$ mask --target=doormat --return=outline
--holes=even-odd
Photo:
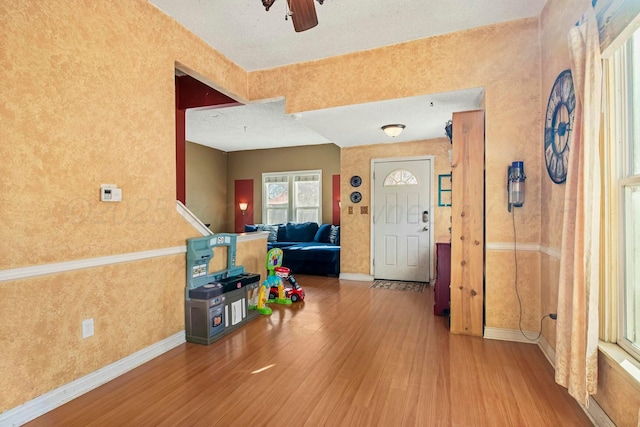
[[[426,282],[407,282],[403,281],[381,280],[375,280],[370,287],[371,288],[385,289],[392,290],[410,291],[417,292],[423,292],[425,287],[428,285]]]

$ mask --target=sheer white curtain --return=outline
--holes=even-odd
[[[589,396],[597,392],[598,301],[599,289],[599,272],[600,200],[601,196],[599,139],[602,69],[597,20],[593,9],[589,8],[580,21],[579,25],[569,31],[569,44],[571,55],[571,67],[577,104],[575,114],[575,121],[570,143],[570,154],[566,184],[560,268],[556,349],[556,382],[566,387],[571,395],[583,405],[588,406]]]

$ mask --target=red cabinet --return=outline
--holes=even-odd
[[[436,240],[436,279],[434,289],[434,315],[448,315],[450,311],[450,280],[451,258],[451,246],[449,236],[441,237]]]

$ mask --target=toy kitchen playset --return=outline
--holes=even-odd
[[[235,266],[237,235],[222,233],[210,236],[188,239],[187,244],[187,282],[185,294],[185,318],[186,340],[195,343],[208,345],[241,326],[247,321],[259,316],[256,311],[248,310],[248,295],[256,291],[260,285],[260,274],[245,273],[243,266]],[[210,263],[214,255],[213,248],[227,246],[227,268],[213,273],[209,272]]]

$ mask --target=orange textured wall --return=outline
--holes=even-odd
[[[163,247],[183,243],[186,230],[175,209],[175,109],[174,69],[177,62],[195,67],[232,91],[244,95],[246,73],[145,1],[137,0],[118,4],[92,4],[82,1],[3,4],[2,61],[4,77],[0,94],[3,135],[1,149],[2,203],[0,221],[3,225],[0,241],[0,269]],[[102,183],[117,184],[123,191],[122,203],[99,203],[99,188]]]
[[[542,311],[548,313],[557,311],[558,280],[560,268],[560,255],[565,188],[566,184],[556,184],[551,181],[547,172],[542,148],[540,152],[541,162],[541,245],[549,249],[541,253],[544,278],[541,289]],[[556,1],[547,3],[541,15],[542,71],[541,82],[541,116],[544,117],[550,92],[556,78],[562,71],[570,68],[570,61],[568,45],[568,32],[578,19],[580,15],[588,6],[588,2],[583,0],[574,0],[564,3]],[[545,339],[555,348],[555,324],[551,323],[543,330]],[[545,144],[541,136],[541,147]]]
[[[72,0],[48,2],[1,2],[0,63],[3,76],[0,93],[0,159],[0,270],[180,246],[196,234],[175,211],[175,67],[197,71],[203,80],[239,98],[246,98],[246,73],[144,0],[105,3]],[[3,350],[0,372],[0,413],[184,330],[185,255],[177,255],[18,280],[0,281],[0,346]],[[101,183],[117,184],[124,194],[122,203],[100,203],[99,190]],[[81,320],[94,317],[95,336],[81,339]]]
[[[0,282],[0,311],[2,318],[0,337],[3,354],[0,364],[0,411],[7,410],[60,386],[68,383],[166,338],[184,329],[185,255],[172,256],[49,275],[28,279]],[[94,335],[82,340],[82,320],[94,318]]]

